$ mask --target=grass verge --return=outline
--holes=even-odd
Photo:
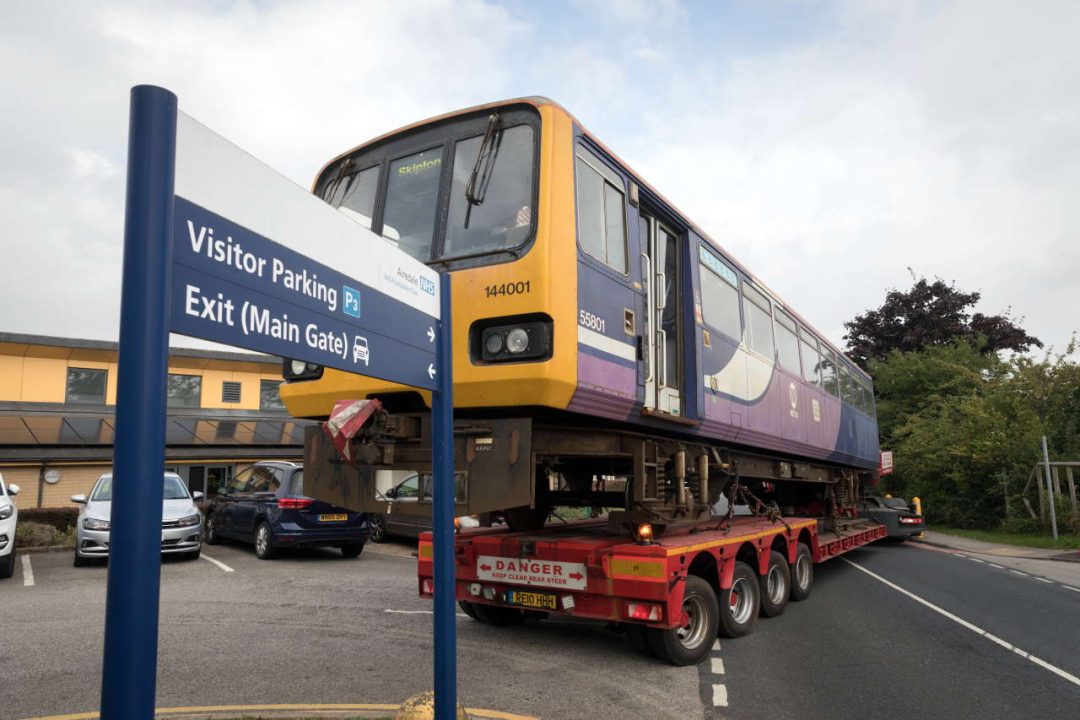
[[[1035,548],[1068,550],[1073,549],[1080,549],[1080,535],[1060,534],[1056,543],[1050,535],[1037,535],[1033,534],[937,527],[929,527],[932,531],[986,542]]]

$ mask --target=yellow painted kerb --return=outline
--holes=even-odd
[[[272,705],[241,705],[199,706],[160,708],[155,709],[155,717],[199,713],[229,713],[234,712],[243,713],[273,711],[281,712],[288,711],[397,711],[401,706],[396,704],[276,704]],[[477,708],[467,708],[466,711],[470,716],[487,720],[538,720],[537,717]],[[60,715],[43,716],[27,720],[98,720],[99,716],[98,712],[88,712]]]

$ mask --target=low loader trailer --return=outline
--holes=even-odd
[[[886,536],[885,526],[859,518],[818,519],[802,517],[735,516],[654,538],[647,523],[636,529],[636,541],[612,532],[607,520],[579,520],[528,532],[513,532],[505,528],[476,528],[455,535],[456,597],[463,612],[479,622],[500,626],[522,623],[527,617],[566,616],[610,622],[622,628],[635,648],[676,665],[696,664],[707,656],[717,636],[738,637],[751,633],[759,616],[772,617],[782,614],[790,600],[806,600],[813,586],[814,565]],[[435,583],[431,532],[421,535],[418,556],[419,595],[431,599]]]

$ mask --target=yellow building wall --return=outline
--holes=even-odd
[[[64,359],[26,357],[23,364],[22,381],[19,396],[16,400],[23,402],[44,402],[61,403],[65,402],[68,361]]]
[[[16,356],[0,355],[0,400],[9,401],[20,401],[22,392],[24,358]]]

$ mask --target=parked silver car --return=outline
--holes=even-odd
[[[163,479],[162,554],[181,554],[193,560],[200,556],[203,519],[194,502],[202,497],[202,492],[194,492],[194,498],[180,477],[173,473],[165,473]],[[77,533],[74,566],[84,566],[96,559],[107,559],[109,552],[111,507],[113,487],[112,474],[105,474],[98,479],[88,499],[85,495],[72,495],[71,501],[85,506],[80,510],[77,522]]]
[[[18,517],[18,509],[12,498],[19,493],[19,486],[14,484],[5,485],[2,475],[0,475],[0,579],[9,578],[13,575],[16,557],[15,546],[15,534]]]

